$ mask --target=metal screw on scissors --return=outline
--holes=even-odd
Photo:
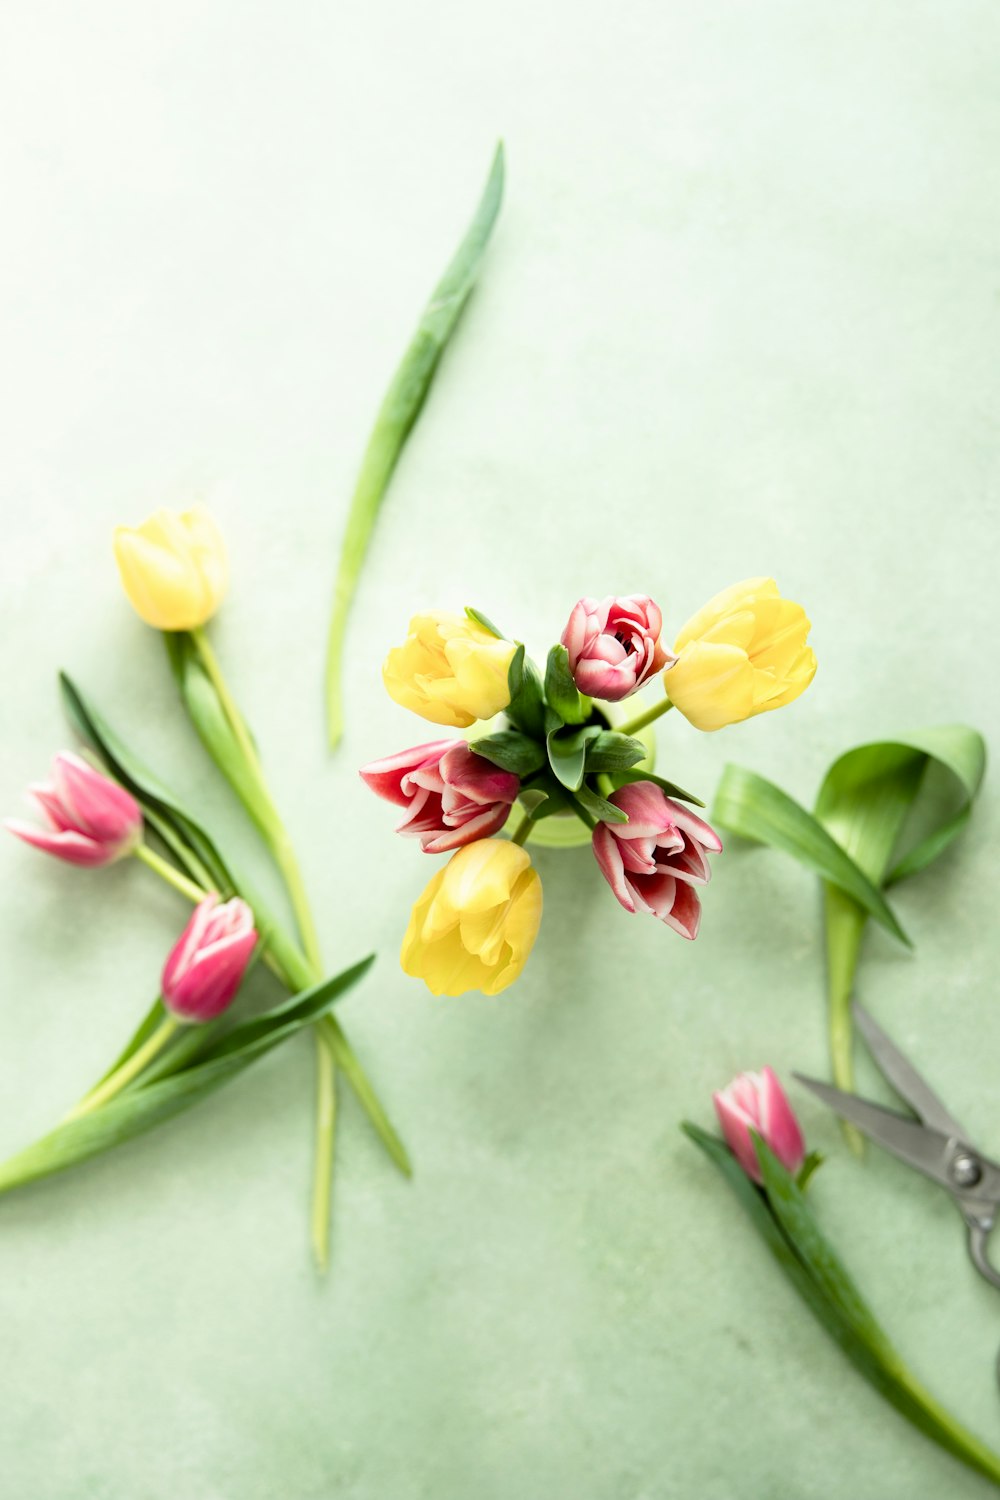
[[[1000,1211],[1000,1166],[973,1149],[964,1130],[885,1033],[856,1001],[853,1008],[857,1025],[883,1075],[915,1112],[919,1119],[910,1118],[798,1073],[794,1076],[839,1115],[880,1145],[949,1191],[967,1225],[969,1255],[978,1272],[994,1286],[1000,1288],[1000,1274],[987,1257],[988,1238]]]

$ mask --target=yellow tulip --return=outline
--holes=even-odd
[[[215,521],[203,510],[197,508],[181,513],[161,509],[136,528],[117,527],[114,534],[114,551],[124,590],[132,606],[145,622],[161,631],[181,631],[199,628],[215,613],[225,593],[228,581],[228,566],[224,541]]]
[[[498,994],[518,978],[534,944],[542,918],[542,883],[525,850],[506,839],[482,839],[457,851],[444,868],[434,876],[415,905],[402,946],[401,963],[406,974],[423,979],[433,994],[457,996],[476,989],[488,995]]]
[[[517,646],[509,641],[499,639],[472,619],[443,612],[432,612],[412,618],[406,642],[390,651],[383,668],[383,680],[392,699],[433,723],[462,728],[491,718],[509,705],[508,669]]]
[[[773,578],[757,578],[738,583],[718,594],[689,620],[674,643],[677,660],[664,671],[663,684],[671,701],[697,729],[711,731],[790,703],[806,689],[814,677],[817,664],[813,650],[807,644],[810,623],[802,606],[782,597]]]

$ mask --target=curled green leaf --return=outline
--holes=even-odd
[[[895,920],[884,901],[884,890],[927,868],[966,827],[985,771],[986,751],[982,735],[966,725],[936,727],[858,746],[842,754],[827,771],[812,815],[771,783],[738,766],[726,767],[713,808],[713,819],[734,832],[787,851],[821,876],[824,887],[830,1041],[833,1077],[840,1088],[853,1089],[853,1025],[850,1005],[865,924],[871,915],[894,931]],[[921,829],[907,850],[907,831],[919,823]],[[861,1139],[848,1129],[848,1137],[857,1150]]]
[[[546,743],[550,768],[561,785],[569,791],[576,792],[583,786],[587,745],[600,731],[597,726],[586,726],[576,729],[560,726],[550,730],[546,737]]]

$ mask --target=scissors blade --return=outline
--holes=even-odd
[[[963,1127],[950,1113],[938,1097],[868,1012],[857,1001],[852,1006],[857,1025],[882,1073],[925,1124],[945,1135],[964,1140],[968,1139]]]
[[[946,1167],[949,1139],[932,1128],[817,1080],[795,1073],[795,1077],[841,1117],[857,1127],[879,1145],[942,1186],[951,1189]]]

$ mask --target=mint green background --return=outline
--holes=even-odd
[[[343,1102],[331,1278],[313,1275],[305,1238],[313,1078],[310,1045],[294,1045],[176,1124],[93,1165],[0,1203],[0,1419],[4,1493],[30,1500],[424,1500],[714,1500],[980,1497],[988,1491],[876,1400],[819,1333],[676,1124],[710,1118],[709,1092],[744,1066],[825,1067],[816,883],[785,857],[734,847],[718,861],[696,945],[618,909],[587,852],[541,854],[545,927],[523,982],[502,998],[435,1002],[395,966],[407,909],[436,865],[391,835],[392,817],[357,782],[356,765],[432,734],[384,697],[377,667],[414,608],[474,603],[543,651],[581,592],[650,590],[674,628],[716,588],[764,571],[810,608],[821,671],[791,710],[709,738],[666,720],[660,766],[709,795],[728,757],[762,770],[808,801],[833,755],[860,740],[931,722],[975,722],[996,744],[997,368],[1000,113],[997,6],[972,0],[632,4],[458,4],[15,3],[0,15],[3,620],[2,806],[66,739],[52,679],[66,665],[244,857],[254,846],[179,715],[159,642],[123,605],[110,561],[109,528],[208,484],[232,548],[233,592],[213,631],[301,849],[331,965],[377,947],[382,962],[341,1011],[416,1158],[412,1186],[393,1173],[352,1099]],[[0,1012],[0,1151],[14,1150],[49,1126],[108,1059],[148,1000],[184,911],[138,867],[83,875],[4,840]],[[797,1091],[809,1139],[831,1156],[815,1185],[815,1207],[913,1367],[986,1438],[1000,1446],[993,1362],[1000,1339],[1000,1298],[971,1272],[958,1219],[944,1197],[881,1155],[850,1161],[830,1121]],[[989,782],[969,836],[897,900],[917,955],[869,935],[862,994],[986,1147],[999,1154],[995,797]],[[346,501],[372,414],[414,319],[470,212],[499,132],[509,145],[509,194],[484,275],[395,484],[353,614],[347,679],[348,737],[333,761],[321,742],[319,683],[328,594]]]

